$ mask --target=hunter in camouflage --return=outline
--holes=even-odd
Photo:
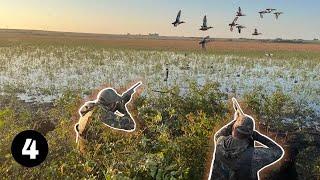
[[[251,116],[244,114],[236,99],[232,98],[235,111],[234,119],[232,122],[225,126],[217,132],[214,138],[216,147],[210,173],[209,179],[244,180],[255,180],[259,179],[259,170],[281,159],[284,154],[283,148],[270,138],[261,134],[255,130],[255,124],[253,119]],[[255,141],[259,142],[267,147],[255,147],[254,144]]]
[[[126,106],[131,100],[132,96],[135,92],[135,89],[141,85],[141,81],[133,86],[127,91],[120,95],[112,88],[107,88],[101,91],[98,95],[96,100],[87,102],[81,107],[79,111],[80,117],[79,122],[75,125],[75,129],[77,137],[76,141],[79,149],[81,153],[85,153],[91,145],[102,143],[103,136],[102,135],[105,130],[105,126],[117,130],[128,132],[132,132],[136,129],[136,124],[131,115],[128,111]]]

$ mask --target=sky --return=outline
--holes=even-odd
[[[320,25],[319,16],[320,0],[0,0],[0,28],[19,29],[31,29],[56,31],[79,32],[111,34],[138,34],[159,33],[160,35],[198,37],[207,36],[219,38],[252,38],[253,28],[258,28],[263,34],[261,38],[305,39],[312,39],[316,38],[320,39]],[[242,34],[229,31],[228,24],[232,21],[239,5],[247,16],[240,18],[239,23],[247,27]],[[267,15],[261,20],[257,12],[266,8],[275,8],[285,13],[277,21],[272,13]],[[207,32],[199,31],[204,14],[208,16],[208,25],[215,27]],[[188,22],[175,28],[171,25],[180,9],[182,10],[182,20]]]

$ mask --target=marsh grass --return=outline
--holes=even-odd
[[[124,179],[128,178],[145,179],[202,179],[208,156],[213,144],[208,141],[223,122],[230,121],[232,109],[226,107],[227,100],[234,96],[239,99],[243,98],[246,105],[261,122],[268,123],[267,127],[276,127],[278,131],[295,130],[307,125],[319,124],[320,103],[320,75],[320,52],[271,51],[273,58],[267,58],[264,51],[244,50],[225,51],[221,50],[210,50],[205,52],[196,50],[189,51],[166,49],[112,47],[99,43],[83,40],[57,40],[34,40],[0,41],[0,92],[5,97],[9,97],[10,101],[1,100],[0,113],[0,161],[0,174],[11,179],[73,179],[80,176],[89,179]],[[135,100],[135,115],[139,121],[139,130],[135,133],[126,135],[108,131],[105,135],[105,144],[95,147],[94,152],[86,157],[81,157],[75,149],[73,126],[78,117],[77,113],[83,99],[88,97],[92,91],[105,84],[111,85],[115,88],[125,87],[138,80],[143,81],[144,87],[141,97]],[[26,169],[17,164],[10,155],[9,144],[17,133],[27,129],[36,128],[40,129],[46,127],[44,131],[49,142],[50,152],[47,159],[41,166],[31,169]],[[49,103],[54,105],[44,109],[33,105],[44,106]],[[169,71],[168,81],[164,81],[167,67]],[[21,100],[29,102],[24,104]],[[47,126],[52,124],[54,128]]]
[[[208,51],[173,51],[144,49],[114,48],[89,41],[72,40],[68,41],[60,40],[27,40],[11,42],[8,47],[0,48],[1,69],[0,74],[0,89],[3,94],[14,93],[19,94],[20,98],[29,102],[51,102],[61,96],[67,90],[79,90],[87,92],[98,87],[102,84],[113,84],[116,88],[132,82],[138,79],[143,81],[150,89],[158,89],[176,86],[185,87],[191,81],[195,81],[200,85],[210,82],[220,82],[221,90],[227,93],[232,93],[236,96],[242,96],[246,92],[260,86],[267,87],[269,94],[280,88],[288,92],[298,100],[305,99],[316,111],[320,113],[319,98],[318,93],[320,88],[319,77],[320,66],[319,53],[314,51],[307,52],[299,51],[285,51],[281,50],[269,52],[275,55],[271,58],[266,57],[264,52],[258,50]],[[167,68],[169,75],[165,82]]]

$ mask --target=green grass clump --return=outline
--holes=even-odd
[[[319,179],[320,177],[320,156],[316,156],[320,154],[320,148],[314,147],[316,146],[311,146],[300,152],[297,158],[297,162],[296,165],[299,179]]]
[[[286,94],[281,90],[279,89],[272,93],[273,94],[269,94],[261,88],[263,87],[259,87],[254,90],[246,94],[244,98],[247,105],[260,120],[261,122],[265,124],[266,128],[276,131],[293,131],[300,130],[307,125],[308,122],[316,122],[317,116],[314,111],[309,108],[304,101],[296,101],[290,96]]]

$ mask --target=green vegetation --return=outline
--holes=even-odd
[[[245,101],[249,110],[251,110],[266,130],[264,132],[276,132],[276,137],[280,134],[285,135],[283,142],[287,145],[286,151],[292,159],[296,159],[295,164],[295,167],[298,175],[297,179],[320,179],[320,140],[319,142],[320,133],[314,131],[315,125],[311,123],[316,121],[319,118],[314,111],[307,107],[306,103],[302,101],[296,102],[293,97],[289,96],[279,89],[269,96],[262,87],[260,87],[245,95]],[[298,154],[296,158],[292,155],[298,152]],[[280,170],[274,170],[275,173]]]
[[[251,109],[258,119],[261,119],[262,123],[267,127],[267,131],[270,129],[274,131],[291,131],[300,130],[308,125],[307,124],[318,118],[314,111],[307,107],[306,103],[302,101],[297,102],[291,97],[287,95],[280,89],[277,90],[269,96],[267,92],[265,92],[261,86],[251,92],[247,93],[244,97],[246,102],[249,109]]]
[[[209,139],[212,134],[212,130],[215,124],[225,118],[227,109],[223,102],[227,96],[220,92],[217,84],[208,84],[200,88],[191,83],[190,90],[186,95],[182,96],[179,88],[174,88],[163,94],[154,94],[149,97],[141,97],[135,100],[135,105],[139,113],[134,115],[139,118],[139,129],[134,133],[130,134],[115,132],[110,129],[104,130],[102,144],[92,142],[93,149],[83,157],[76,151],[75,138],[72,126],[76,123],[71,120],[77,111],[79,96],[71,93],[67,93],[55,103],[55,107],[49,110],[48,117],[56,118],[58,122],[55,129],[46,135],[49,145],[50,152],[45,163],[38,167],[31,169],[22,168],[11,158],[9,144],[17,132],[31,128],[20,121],[30,121],[26,118],[21,116],[21,112],[15,111],[16,106],[11,106],[1,110],[1,117],[6,117],[6,123],[1,133],[2,137],[0,141],[2,162],[0,169],[0,174],[5,174],[9,177],[17,177],[23,179],[30,179],[54,177],[60,179],[73,179],[77,177],[82,177],[98,179],[123,179],[127,178],[144,179],[201,179],[204,175],[207,154],[210,150]]]
[[[309,146],[311,147],[307,147],[306,149],[299,153],[298,158],[297,156],[297,161],[296,165],[299,178],[300,179],[319,179],[320,177],[320,155],[319,157],[320,152],[320,148],[318,148],[314,146]]]
[[[191,83],[187,92],[182,92],[180,88],[164,89],[161,93],[149,92],[149,96],[142,96],[135,99],[133,113],[137,120],[139,125],[136,132],[128,134],[104,128],[100,140],[89,144],[93,147],[86,155],[80,155],[76,149],[75,136],[73,129],[76,119],[77,109],[81,100],[79,93],[67,92],[55,102],[54,107],[48,109],[45,116],[48,120],[55,121],[56,128],[46,134],[50,149],[46,161],[37,168],[23,168],[14,161],[10,153],[10,144],[14,136],[21,131],[32,128],[33,124],[37,124],[38,116],[44,113],[39,108],[35,114],[22,111],[29,104],[24,104],[14,99],[7,106],[0,109],[0,120],[4,122],[0,135],[0,174],[10,179],[74,179],[78,177],[90,179],[198,179],[204,178],[208,154],[212,151],[210,139],[217,127],[231,119],[232,109],[226,106],[227,95],[221,92],[218,84],[212,83],[199,87]],[[285,116],[290,116],[296,112],[290,108],[298,106],[290,98],[281,92],[277,92],[269,96],[260,94],[254,91],[246,96],[245,104],[261,119],[275,123]],[[317,163],[315,167],[310,167],[313,174],[319,173],[319,161],[315,159],[312,163]],[[282,113],[283,108],[291,109]]]

